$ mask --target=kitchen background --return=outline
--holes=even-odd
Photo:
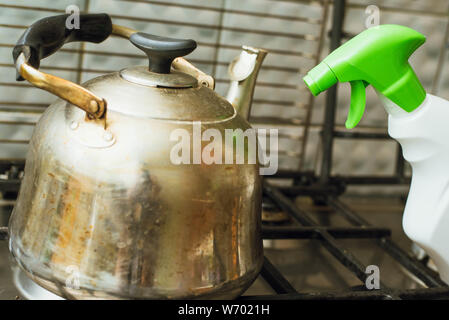
[[[323,121],[325,93],[313,100],[302,82],[302,76],[329,52],[329,36],[332,1],[198,0],[169,1],[133,0],[118,1],[104,0],[38,0],[32,1],[0,0],[0,158],[24,158],[33,126],[46,106],[54,100],[53,96],[24,82],[15,82],[15,73],[11,56],[12,47],[27,25],[43,17],[64,12],[68,5],[77,5],[81,11],[108,12],[116,23],[154,34],[197,39],[200,45],[188,58],[197,66],[217,79],[217,91],[223,95],[227,89],[227,66],[243,44],[265,48],[270,51],[260,73],[250,120],[257,127],[275,127],[280,129],[280,167],[286,169],[318,170],[317,165],[320,155],[320,132]],[[412,56],[411,62],[426,90],[449,99],[449,81],[447,60],[447,18],[448,2],[444,0],[419,1],[415,0],[359,0],[347,2],[344,30],[348,37],[365,29],[365,23],[369,16],[365,11],[368,5],[377,5],[381,24],[394,23],[411,27],[428,36],[426,44]],[[131,65],[145,64],[145,59],[132,45],[121,40],[109,40],[101,44],[79,43],[66,44],[63,50],[42,61],[42,70],[75,82],[83,82],[93,77]],[[333,174],[382,175],[391,173],[394,169],[397,145],[393,141],[338,139],[334,142]],[[367,107],[363,120],[355,130],[386,133],[386,114],[376,98],[373,90],[369,88]],[[339,89],[336,120],[338,126],[343,127],[349,103],[350,86],[343,84]]]
[[[45,108],[55,97],[24,82],[16,82],[11,53],[13,46],[26,27],[35,21],[46,16],[64,13],[67,6],[76,5],[81,11],[109,13],[115,23],[153,34],[198,40],[199,47],[186,58],[204,71],[216,77],[216,89],[221,95],[227,91],[227,65],[238,53],[242,44],[268,49],[269,53],[259,75],[250,121],[255,127],[278,128],[280,133],[279,150],[281,169],[319,172],[322,153],[320,133],[323,127],[325,104],[325,93],[313,99],[301,80],[307,71],[328,54],[334,1],[282,0],[65,0],[0,0],[0,160],[24,159],[34,125]],[[369,14],[365,11],[370,4],[378,7],[381,24],[394,23],[411,27],[427,36],[427,42],[412,56],[411,64],[427,91],[449,99],[449,66],[446,61],[449,32],[449,2],[445,0],[352,0],[346,1],[343,41],[365,29]],[[81,83],[99,75],[131,65],[146,64],[144,56],[125,40],[113,39],[100,44],[80,43],[67,44],[56,54],[42,61],[41,70],[75,82]],[[314,240],[300,242],[287,240],[266,240],[266,247],[300,250],[300,258],[277,251],[271,252],[270,259],[285,272],[295,288],[311,290],[357,285],[359,280],[334,261],[328,263],[329,254]],[[332,162],[332,175],[353,176],[391,176],[397,168],[398,147],[394,141],[386,139],[335,139]],[[403,202],[395,200],[385,203],[375,202],[375,209],[382,213],[373,217],[373,205],[356,199],[353,203],[372,223],[393,229],[393,239],[398,241],[404,250],[410,251],[411,245],[402,233],[400,224]],[[396,287],[407,288],[423,287],[422,282],[412,282],[403,267],[398,267],[391,258],[385,258],[362,240],[355,246],[347,242],[347,246],[362,255],[365,262],[382,260],[393,271],[384,277]],[[371,88],[367,92],[367,108],[360,125],[352,132],[386,134],[387,116]],[[352,186],[347,190],[353,194],[406,195],[408,184],[377,187],[371,184],[367,186]],[[349,85],[339,85],[336,115],[336,129],[343,131],[350,98]],[[310,201],[302,201],[300,206],[311,211],[329,224],[344,225],[339,218],[327,216],[329,212],[312,208]],[[273,292],[262,280],[258,280],[248,293]],[[301,277],[297,269],[298,263],[307,266],[301,270],[309,277]],[[0,287],[0,291],[13,292],[12,284],[6,289]],[[318,269],[325,269],[326,275],[313,273]],[[405,165],[405,176],[410,176],[410,169]],[[0,268],[0,276],[7,272]]]

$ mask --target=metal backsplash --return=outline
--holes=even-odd
[[[315,1],[211,0],[165,1],[135,0],[60,0],[56,1],[42,0],[28,1],[0,0],[0,158],[24,158],[34,124],[47,105],[56,98],[25,83],[15,82],[15,71],[12,63],[11,52],[14,44],[26,27],[35,21],[46,16],[65,13],[66,7],[73,4],[85,12],[105,12],[111,15],[114,22],[150,33],[174,37],[197,39],[199,45],[197,50],[187,58],[198,67],[216,78],[218,93],[225,94],[228,82],[227,71],[229,62],[238,54],[242,44],[264,48],[270,51],[260,72],[251,117],[254,127],[279,128],[279,167],[286,169],[299,169],[306,144],[312,99],[302,82],[300,75],[317,63],[325,28],[323,24],[327,16],[327,1]],[[56,54],[44,60],[41,67],[43,71],[80,83],[97,76],[131,65],[145,64],[145,57],[130,44],[118,39],[109,39],[101,44],[68,44]]]
[[[327,35],[331,26],[329,13],[333,1],[283,0],[178,0],[162,1],[140,0],[36,0],[31,2],[23,0],[0,0],[0,158],[24,158],[34,125],[45,107],[56,98],[25,83],[17,83],[11,57],[12,47],[26,26],[45,16],[64,13],[67,6],[75,3],[84,12],[108,12],[117,23],[150,33],[176,37],[188,37],[198,40],[199,48],[187,58],[217,80],[217,92],[224,94],[227,88],[227,66],[243,44],[262,47],[270,51],[260,73],[250,120],[255,127],[279,128],[280,169],[316,170],[320,155],[320,136],[325,102],[324,93],[314,100],[302,83],[301,77],[323,57],[328,54],[329,42]],[[364,30],[367,17],[366,9],[368,5],[376,5],[379,9],[380,22],[407,25],[427,35],[427,43],[412,56],[411,63],[428,92],[449,98],[449,83],[447,58],[448,28],[448,0],[353,0],[347,2],[344,28],[347,38]],[[131,45],[119,39],[109,39],[101,44],[68,44],[59,52],[43,61],[42,70],[76,82],[83,82],[93,77],[131,65],[145,64],[145,58]],[[397,154],[397,144],[391,140],[361,140],[335,139],[331,174],[356,175],[370,174],[385,175],[394,171]],[[367,107],[363,120],[354,131],[386,133],[386,115],[372,89],[367,92]],[[342,129],[349,105],[350,89],[344,84],[338,89],[337,128]]]

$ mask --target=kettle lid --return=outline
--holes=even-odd
[[[198,79],[188,74],[174,70],[170,67],[174,59],[191,53],[196,47],[196,42],[192,40],[183,40],[160,37],[138,32],[131,35],[130,40],[133,44],[147,54],[149,61],[148,66],[135,66],[124,69],[119,72],[110,73],[90,80],[82,85],[87,89],[104,98],[107,102],[108,110],[139,117],[165,121],[187,122],[198,121],[212,123],[228,121],[236,115],[235,109],[228,101],[209,88],[198,84]]]
[[[149,68],[143,66],[127,68],[120,71],[120,76],[127,81],[141,85],[154,87],[173,88],[188,88],[197,86],[197,79],[190,75],[181,72],[171,71],[171,64],[175,58],[187,55],[197,48],[197,43],[191,39],[177,39],[157,36],[141,32],[138,32],[131,35],[129,39],[132,44],[143,51],[147,55],[149,62]]]
[[[172,88],[192,88],[198,86],[198,80],[192,76],[185,73],[174,71],[170,73],[166,74],[160,74],[148,71],[148,68],[144,66],[136,66],[123,69],[119,72],[121,78],[130,82],[137,84],[151,87]]]

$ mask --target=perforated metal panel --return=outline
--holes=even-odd
[[[186,1],[114,0],[60,0],[56,1],[42,0],[28,1],[0,0],[0,158],[24,158],[33,126],[46,106],[53,101],[54,97],[25,83],[15,83],[11,54],[12,47],[26,26],[43,17],[64,12],[67,5],[76,4],[82,11],[111,13],[114,22],[151,33],[176,37],[190,37],[198,40],[199,48],[188,57],[193,63],[217,79],[217,91],[224,95],[227,89],[227,65],[238,52],[242,44],[264,47],[270,51],[261,71],[256,91],[251,120],[255,127],[279,127],[280,169],[292,169],[315,170],[320,150],[320,136],[325,100],[323,94],[316,98],[312,109],[312,98],[302,83],[302,75],[328,53],[328,33],[331,23],[323,24],[330,19],[327,13],[333,2],[298,0],[190,0]],[[428,91],[449,99],[449,83],[446,45],[448,36],[448,3],[444,0],[419,1],[415,0],[354,0],[347,3],[344,31],[350,36],[364,31],[367,5],[377,5],[380,10],[380,23],[396,23],[414,28],[427,36],[427,43],[418,50],[410,61]],[[119,39],[109,39],[101,44],[68,44],[59,52],[43,61],[41,70],[78,82],[131,65],[145,64],[145,59],[133,46]],[[394,169],[397,146],[393,141],[337,140],[335,142],[332,173],[337,174],[390,174]],[[356,131],[386,133],[386,115],[373,91],[369,88],[367,96],[367,108],[363,119]],[[349,86],[342,84],[338,96],[337,125],[342,129],[349,104]]]
[[[0,0],[0,158],[24,158],[33,126],[46,106],[53,101],[54,97],[25,83],[14,82],[15,72],[11,57],[12,46],[27,26],[42,17],[64,13],[68,5],[75,4],[84,12],[106,12],[111,15],[113,22],[150,33],[167,36],[193,38],[199,42],[198,49],[187,58],[198,67],[216,78],[218,92],[224,96],[228,86],[227,68],[229,63],[239,52],[242,44],[268,49],[269,53],[259,75],[251,117],[254,127],[279,128],[279,156],[280,168],[298,169],[307,139],[308,120],[310,116],[311,96],[304,86],[300,75],[312,67],[317,61],[324,29],[322,22],[326,20],[327,10],[327,1],[306,1],[220,0],[208,1],[204,0],[174,1],[127,0],[115,1],[107,0],[51,1],[47,0],[25,1]],[[130,44],[120,39],[112,38],[100,44],[69,44],[57,53],[42,62],[41,70],[77,82],[83,82],[91,78],[131,65],[145,64],[145,57]]]

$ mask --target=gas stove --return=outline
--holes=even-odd
[[[302,300],[319,299],[323,300],[354,299],[358,300],[373,299],[449,299],[449,289],[439,278],[437,273],[428,266],[425,256],[412,255],[412,243],[403,234],[401,227],[403,200],[399,198],[377,198],[342,196],[326,196],[339,189],[335,185],[330,187],[320,187],[314,180],[313,175],[305,175],[297,186],[279,186],[267,181],[264,186],[263,221],[263,230],[265,261],[260,275],[254,283],[239,299],[297,299]],[[10,160],[0,162],[0,186],[3,197],[0,201],[0,290],[0,299],[63,299],[34,283],[15,264],[9,255],[7,237],[7,223],[15,201],[19,187],[24,165],[23,161]],[[366,285],[368,266],[377,266],[380,271],[380,288],[369,289]]]

